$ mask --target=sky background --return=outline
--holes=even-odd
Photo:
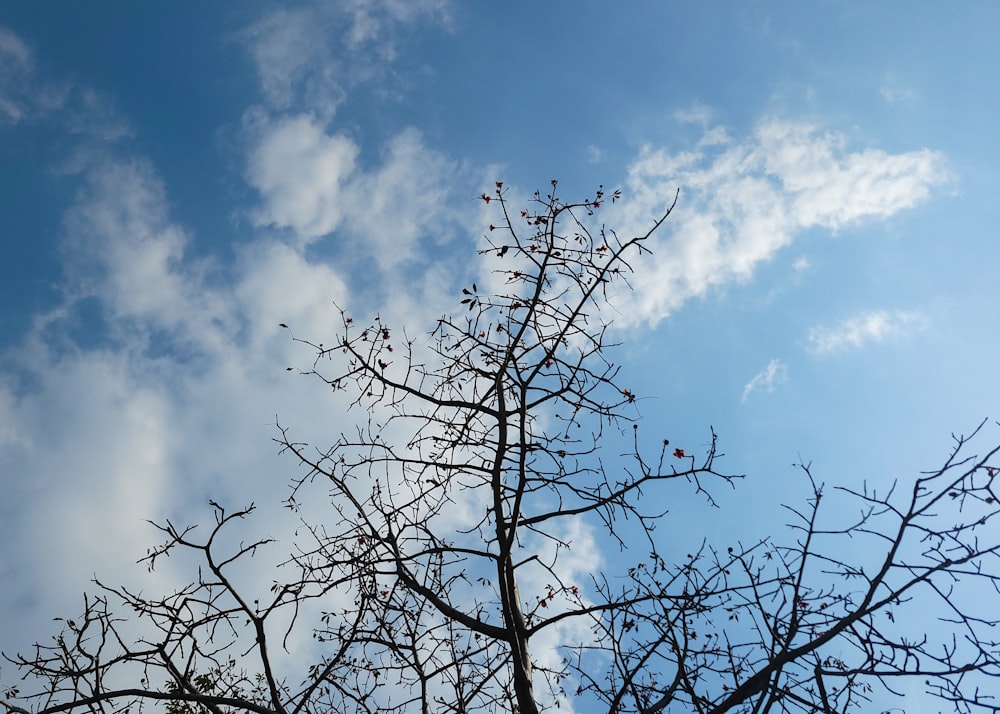
[[[334,334],[336,302],[362,318],[378,314],[418,335],[457,303],[459,289],[486,269],[476,253],[491,215],[476,197],[500,179],[522,198],[558,177],[562,197],[581,200],[599,185],[622,188],[623,198],[604,218],[624,234],[644,231],[680,188],[678,207],[637,268],[634,292],[615,296],[617,356],[649,428],[696,452],[716,429],[729,470],[749,475],[716,517],[676,512],[675,533],[721,539],[780,531],[785,519],[775,495],[798,503],[807,493],[793,462],[811,460],[816,477],[831,484],[888,483],[940,465],[951,447],[951,436],[999,414],[997,272],[1000,263],[999,4],[983,1],[945,5],[930,2],[472,3],[437,0],[349,0],[331,3],[8,3],[0,12],[0,481],[0,647],[8,652],[47,636],[54,616],[74,613],[91,576],[155,587],[173,573],[148,574],[134,563],[157,538],[145,519],[198,520],[210,499],[277,509],[297,465],[276,453],[275,419],[320,446],[352,423],[313,382],[285,370],[311,361],[277,324],[317,341]]]

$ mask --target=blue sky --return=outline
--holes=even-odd
[[[732,470],[749,474],[718,537],[781,530],[776,492],[794,500],[806,494],[791,464],[802,457],[828,483],[890,482],[938,465],[950,447],[950,436],[997,415],[997,297],[1000,149],[995,126],[1000,110],[1000,6],[990,2],[793,3],[462,3],[443,0],[346,0],[338,3],[142,4],[18,3],[0,12],[0,242],[0,482],[0,614],[4,650],[45,635],[53,616],[73,609],[91,574],[155,586],[133,563],[155,539],[145,518],[198,518],[208,498],[278,503],[295,468],[272,444],[276,414],[319,443],[349,424],[312,385],[284,371],[309,359],[277,325],[320,340],[335,327],[334,300],[359,314],[382,314],[418,333],[454,304],[458,288],[483,268],[475,250],[490,216],[475,197],[501,179],[524,197],[556,177],[567,199],[586,196],[599,184],[621,188],[625,199],[606,217],[623,231],[642,230],[680,187],[680,203],[635,277],[636,292],[616,296],[619,354],[647,422],[696,449],[715,425]]]

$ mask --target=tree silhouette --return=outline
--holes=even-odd
[[[675,563],[662,553],[672,527],[661,494],[689,488],[714,509],[713,490],[734,487],[738,477],[718,470],[717,436],[710,430],[704,452],[646,437],[637,420],[636,393],[610,358],[608,303],[624,289],[651,236],[671,214],[673,203],[641,236],[621,237],[594,216],[619,192],[563,203],[554,180],[549,192],[515,208],[502,182],[479,198],[497,215],[480,253],[492,270],[462,290],[459,314],[441,318],[428,339],[415,339],[377,317],[363,327],[341,310],[341,332],[331,346],[291,336],[316,351],[310,375],[346,399],[358,415],[357,427],[324,449],[306,446],[280,425],[278,443],[302,465],[287,505],[301,514],[305,526],[268,592],[234,576],[269,540],[234,544],[226,536],[254,507],[231,511],[213,502],[215,521],[206,538],[164,522],[165,541],[145,558],[151,569],[163,558],[185,553],[201,563],[190,585],[161,598],[103,584],[51,642],[9,659],[20,668],[24,683],[7,686],[2,703],[11,714],[139,711],[160,701],[170,714],[378,712],[535,712],[578,703],[589,712],[862,712],[883,692],[902,692],[908,678],[956,712],[999,711],[990,689],[1000,672],[991,603],[999,588],[995,446],[980,456],[969,454],[971,437],[959,437],[942,466],[904,486],[835,490],[860,506],[843,524],[844,508],[824,511],[825,489],[802,464],[812,495],[801,507],[788,506],[791,522],[787,536],[715,547],[711,534]],[[596,547],[618,551],[614,562],[594,571],[584,566]],[[314,518],[318,499],[329,501],[326,516]],[[312,646],[289,651],[303,631]]]

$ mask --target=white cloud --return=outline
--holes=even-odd
[[[8,488],[19,495],[17,525],[23,534],[20,544],[33,544],[26,554],[43,562],[64,562],[60,573],[44,573],[51,585],[57,586],[63,577],[83,582],[113,544],[138,543],[137,535],[147,530],[141,519],[143,514],[152,514],[164,499],[172,444],[169,405],[164,395],[135,382],[124,358],[101,350],[62,358],[50,357],[47,371],[36,392],[19,398],[7,392],[4,419],[15,418],[22,437],[13,449],[3,450],[15,473],[33,480],[7,483]],[[59,553],[74,552],[74,558],[61,558]],[[111,514],[132,514],[136,517],[120,518]]]
[[[746,401],[754,391],[763,390],[768,393],[773,392],[776,386],[784,383],[787,378],[787,367],[781,360],[774,358],[768,364],[762,371],[758,373],[745,385],[742,396],[742,401]]]
[[[384,75],[386,68],[396,59],[395,38],[402,29],[424,20],[449,26],[450,20],[448,0],[350,0],[336,3],[309,2],[293,10],[277,10],[243,30],[237,37],[252,57],[267,107],[272,111],[295,111],[305,107],[322,119],[329,120],[344,100],[347,92],[352,86]]]
[[[253,58],[264,97],[271,109],[281,110],[288,109],[298,101],[304,101],[314,110],[330,118],[343,100],[342,72],[332,53],[317,13],[310,9],[279,10],[248,27],[240,36]]]
[[[351,139],[341,134],[328,134],[322,124],[310,115],[299,115],[274,122],[265,126],[259,143],[253,148],[248,161],[247,179],[261,194],[264,206],[253,216],[256,225],[272,225],[282,228],[291,228],[302,240],[309,242],[335,230],[341,222],[348,203],[342,186],[355,168],[359,149]]]
[[[247,179],[261,194],[262,206],[252,215],[256,225],[292,229],[301,243],[308,244],[339,229],[356,242],[362,255],[373,259],[384,269],[411,259],[421,238],[443,243],[449,238],[455,219],[448,200],[451,188],[462,172],[441,154],[424,146],[420,133],[410,128],[390,139],[383,150],[380,164],[360,168],[358,147],[349,137],[329,132],[312,116],[302,114],[258,127],[260,138],[249,154]]]
[[[172,516],[185,523],[195,519],[210,496],[236,507],[255,499],[267,511],[267,530],[278,536],[286,524],[279,505],[287,492],[285,479],[271,476],[293,467],[273,446],[275,413],[282,415],[302,437],[322,444],[346,412],[324,389],[283,369],[291,365],[308,366],[311,355],[277,324],[288,321],[303,335],[325,337],[339,320],[331,302],[348,303],[343,280],[331,266],[311,262],[290,246],[261,240],[238,248],[236,264],[223,276],[186,254],[188,233],[170,218],[164,186],[147,161],[107,159],[90,163],[81,179],[83,185],[65,218],[66,303],[36,319],[34,328],[19,345],[3,354],[4,373],[0,383],[0,426],[0,454],[0,473],[8,496],[0,510],[5,546],[0,552],[0,569],[10,587],[1,594],[0,609],[24,614],[5,646],[27,645],[46,621],[56,614],[72,614],[94,570],[109,581],[128,583],[141,575],[145,586],[155,590],[158,583],[131,565],[157,537],[145,520]],[[84,323],[76,309],[85,302],[94,308]],[[81,326],[96,334],[80,338]]]
[[[379,162],[363,163],[356,139],[332,126],[335,111],[352,86],[383,77],[396,56],[395,43],[400,33],[417,23],[433,23],[446,28],[451,24],[449,0],[351,0],[340,3],[306,3],[293,10],[276,10],[238,35],[254,60],[265,103],[245,114],[248,151],[245,178],[259,193],[260,205],[249,212],[253,225],[291,231],[300,247],[336,232],[338,241],[353,240],[357,249],[349,251],[350,260],[373,260],[384,270],[413,259],[417,245],[423,238],[441,244],[453,235],[452,225],[463,220],[448,210],[445,197],[462,171],[440,154],[426,147],[419,132],[408,128],[384,143]]]
[[[757,156],[766,175],[776,178],[790,199],[789,206],[792,219],[801,227],[816,226],[836,231],[862,219],[888,217],[906,208],[911,208],[927,199],[933,186],[949,179],[941,154],[926,149],[894,155],[875,149],[847,152],[845,137],[832,132],[820,133],[817,127],[805,124],[772,121],[760,126],[755,134],[759,145]]]
[[[728,131],[724,126],[716,126],[705,130],[697,145],[700,148],[724,145],[732,141]]]
[[[351,184],[347,213],[347,225],[354,237],[366,245],[378,264],[384,269],[411,258],[420,239],[427,237],[436,242],[447,242],[454,220],[450,202],[451,186],[461,175],[456,166],[441,154],[424,146],[420,133],[410,128],[391,139],[384,149],[381,163],[369,171],[357,174]]]
[[[877,342],[906,337],[924,326],[925,320],[919,313],[897,310],[893,311],[880,310],[862,313],[845,319],[833,326],[819,326],[810,328],[808,335],[809,350],[815,354],[823,354],[863,347],[866,343]]]
[[[340,274],[327,264],[307,262],[301,252],[281,243],[260,241],[241,248],[239,252],[239,280],[233,287],[232,297],[243,315],[243,322],[252,328],[247,338],[252,349],[274,348],[273,340],[281,322],[292,325],[299,335],[329,335],[340,319],[330,304],[335,301],[343,308],[350,306],[347,288]],[[294,358],[292,354],[286,354],[286,358]]]
[[[678,153],[646,146],[629,169],[624,203],[619,204],[617,218],[621,233],[632,235],[645,233],[679,187],[682,191],[677,211],[648,245],[654,251],[635,280],[636,292],[620,296],[615,302],[627,322],[657,322],[693,297],[700,296],[714,286],[748,279],[759,264],[768,260],[808,228],[819,228],[834,232],[866,220],[881,220],[927,200],[933,188],[950,179],[942,154],[926,149],[898,154],[872,149],[849,151],[845,137],[810,124],[771,119],[760,123],[749,138]]]
[[[309,367],[314,355],[277,324],[288,323],[296,335],[320,341],[333,336],[340,317],[332,303],[352,308],[345,275],[363,262],[369,271],[352,282],[379,287],[356,317],[377,312],[394,325],[432,326],[451,283],[467,266],[465,253],[439,259],[416,249],[425,241],[429,249],[451,239],[464,219],[448,192],[466,171],[425,146],[419,133],[408,129],[392,139],[372,164],[361,166],[357,144],[310,115],[260,120],[246,172],[263,197],[256,222],[295,231],[300,240],[288,243],[265,236],[235,247],[236,261],[228,267],[190,256],[191,233],[171,217],[166,188],[148,160],[112,158],[98,150],[83,152],[65,169],[65,178],[81,185],[63,219],[64,303],[41,317],[20,345],[5,354],[0,390],[0,474],[16,508],[0,506],[1,531],[11,545],[0,550],[0,571],[12,586],[0,596],[0,609],[22,612],[26,606],[45,618],[73,611],[94,568],[111,582],[129,582],[138,570],[129,566],[156,537],[143,519],[195,520],[208,497],[240,507],[250,500],[279,509],[294,462],[277,456],[273,442],[275,413],[303,440],[322,446],[354,419],[335,395],[284,367]],[[336,267],[305,247],[318,237],[338,228],[344,241]],[[426,281],[403,280],[402,260],[426,266]],[[29,617],[7,646],[38,636]],[[268,514],[268,534],[280,535],[285,515]],[[64,560],[73,567],[52,568]]]
[[[156,316],[159,322],[175,322],[180,316],[163,314],[183,302],[184,287],[176,270],[188,239],[180,228],[170,223],[166,215],[164,188],[146,161],[104,161],[87,169],[84,184],[73,207],[64,218],[64,229],[67,234],[66,248],[70,251],[69,268],[84,294],[100,292],[106,305],[112,306],[117,316]]]

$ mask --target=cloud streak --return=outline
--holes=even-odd
[[[879,343],[887,340],[905,338],[924,326],[925,320],[919,313],[899,310],[875,310],[861,313],[844,319],[832,326],[817,326],[810,328],[808,335],[808,350],[817,356],[861,348],[869,343]]]
[[[758,391],[764,391],[771,394],[778,385],[785,383],[787,376],[787,366],[780,360],[774,357],[764,369],[756,374],[744,387],[741,401],[746,401],[753,392]]]
[[[835,233],[866,221],[884,220],[927,201],[933,190],[951,179],[943,154],[926,149],[895,154],[876,149],[850,150],[845,136],[810,123],[770,118],[759,123],[751,136],[739,141],[728,138],[728,131],[719,127],[706,128],[705,135],[713,139],[691,150],[674,152],[646,146],[628,170],[626,199],[618,211],[622,231],[633,235],[645,232],[679,186],[681,195],[677,209],[662,231],[649,242],[654,255],[635,282],[637,290],[615,301],[625,323],[657,323],[690,299],[705,295],[711,288],[750,279],[756,269],[811,228]]]

